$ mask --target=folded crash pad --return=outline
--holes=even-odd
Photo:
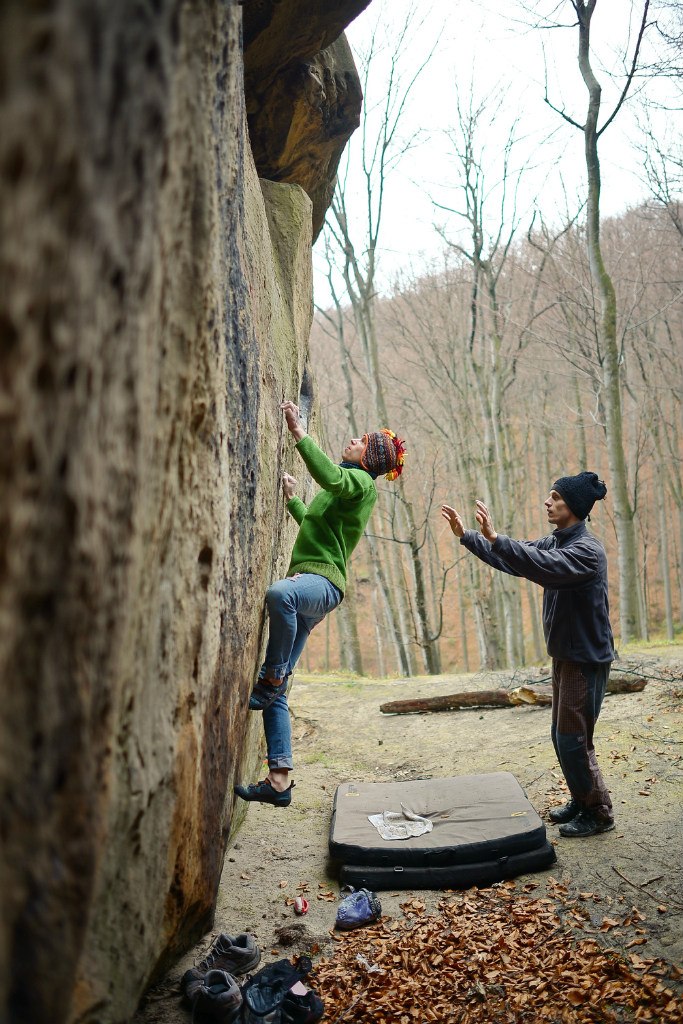
[[[549,867],[555,860],[555,852],[547,839],[545,826],[513,774],[505,772],[388,783],[347,782],[339,786],[335,794],[329,841],[330,856],[338,863],[340,880],[357,888],[363,886],[374,890],[396,888],[454,888],[486,884]],[[401,813],[403,808],[432,822],[432,831],[405,839],[385,840],[369,820],[369,816],[387,812]]]

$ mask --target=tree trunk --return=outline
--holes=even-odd
[[[676,572],[678,590],[679,610],[678,622],[683,626],[683,479],[681,473],[679,461],[674,457],[669,460],[667,479],[676,512],[675,518],[677,523],[677,549]],[[670,417],[671,422],[670,435],[666,438],[669,452],[674,453],[680,451],[676,411]]]
[[[667,520],[666,493],[664,482],[664,468],[660,460],[658,462],[656,473],[657,502],[658,508],[661,579],[663,585],[664,619],[667,639],[674,640],[674,625],[669,553],[669,529]]]
[[[578,378],[575,374],[573,380],[577,413],[577,434],[578,456],[579,466],[580,470],[586,470],[588,465],[586,437],[585,425],[583,416],[580,390]]]
[[[387,579],[375,539],[366,535],[369,551],[377,586],[382,597],[386,610],[386,615],[390,631],[390,639],[394,647],[398,674],[407,677],[412,675],[408,649],[404,639],[403,631],[390,583]]]
[[[337,614],[339,629],[342,663],[346,669],[360,676],[364,675],[361,646],[358,632],[357,611],[355,592],[352,573],[348,571],[347,576],[347,584],[344,599],[339,607]]]
[[[417,621],[418,640],[423,651],[426,669],[428,674],[439,674],[441,670],[441,661],[438,638],[434,636],[429,620],[427,595],[420,546],[418,541],[413,512],[412,503],[407,500],[402,481],[398,480],[398,486],[403,499],[401,506],[404,512],[409,539],[409,543],[415,588],[415,605]]]
[[[461,646],[463,670],[466,673],[471,672],[469,656],[468,633],[468,627],[465,603],[465,589],[461,583],[460,588],[459,615],[460,619],[461,641]]]
[[[411,676],[417,674],[415,633],[412,627],[413,619],[408,597],[401,549],[400,545],[391,541],[386,541],[377,547],[378,555],[383,564],[387,589],[387,599],[391,606],[395,615],[401,647],[401,658],[405,668],[404,675]]]
[[[602,369],[603,396],[611,494],[617,532],[620,610],[620,631],[622,644],[642,634],[638,611],[637,552],[633,510],[630,503],[626,462],[624,453],[619,350],[617,342],[616,296],[612,280],[604,264],[600,241],[600,197],[601,183],[597,125],[601,102],[601,88],[590,65],[590,24],[596,0],[589,0],[588,5],[581,0],[575,5],[579,18],[579,67],[589,94],[589,105],[584,130],[585,154],[588,188],[587,213],[587,242],[590,271],[599,305],[597,312],[597,329]]]
[[[381,626],[381,619],[378,596],[379,592],[379,587],[377,586],[372,589],[371,601],[374,615],[374,621],[377,651],[378,665],[377,674],[382,679],[386,674],[384,656],[384,647]]]

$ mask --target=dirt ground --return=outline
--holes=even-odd
[[[286,809],[254,804],[228,851],[218,897],[214,929],[144,1000],[133,1024],[188,1024],[191,1015],[180,1004],[178,983],[184,971],[200,959],[215,933],[247,931],[255,935],[267,961],[318,948],[321,955],[330,955],[339,886],[326,853],[331,809],[336,786],[345,781],[391,781],[499,771],[512,771],[540,814],[565,799],[564,786],[549,737],[550,708],[522,707],[387,716],[378,707],[388,700],[515,686],[540,673],[521,670],[516,673],[493,673],[370,682],[298,675],[290,695],[297,767],[293,803]],[[518,878],[517,885],[538,884],[533,896],[580,898],[588,916],[585,930],[614,949],[683,964],[683,644],[632,651],[616,668],[637,668],[650,677],[644,692],[606,697],[596,734],[596,751],[613,799],[617,829],[585,840],[562,840],[553,825],[547,829],[558,860],[549,870]],[[379,892],[384,914],[402,918],[401,905],[413,892]],[[306,882],[310,909],[306,917],[296,918],[291,902]],[[428,911],[436,907],[443,892],[420,892]]]

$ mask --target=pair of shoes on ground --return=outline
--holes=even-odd
[[[262,679],[258,679],[251,693],[248,706],[250,710],[263,711],[267,709],[278,697],[286,692],[288,685],[288,677],[286,677],[278,683],[277,681],[267,682]]]
[[[286,807],[290,805],[292,796],[292,791],[295,785],[292,781],[287,789],[281,792],[275,789],[271,784],[268,779],[247,786],[237,785],[234,788],[235,794],[246,801],[267,803],[276,806]]]
[[[560,835],[566,838],[583,838],[613,830],[615,826],[614,820],[602,818],[587,809],[582,809],[575,800],[571,799],[565,804],[549,811],[549,817],[551,821],[560,825],[559,830]]]
[[[241,1013],[242,994],[234,976],[246,974],[259,964],[261,957],[260,950],[252,936],[245,932],[233,937],[223,933],[218,936],[207,955],[199,964],[185,972],[181,981],[182,994],[192,1007],[193,1017],[208,1019],[227,1024],[237,1021]]]

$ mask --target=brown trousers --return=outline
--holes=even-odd
[[[613,816],[611,799],[598,765],[593,742],[594,729],[603,701],[610,669],[610,663],[578,663],[553,659],[552,667],[553,691],[551,736],[558,759],[572,797],[582,808],[589,809],[602,819],[611,820]]]

